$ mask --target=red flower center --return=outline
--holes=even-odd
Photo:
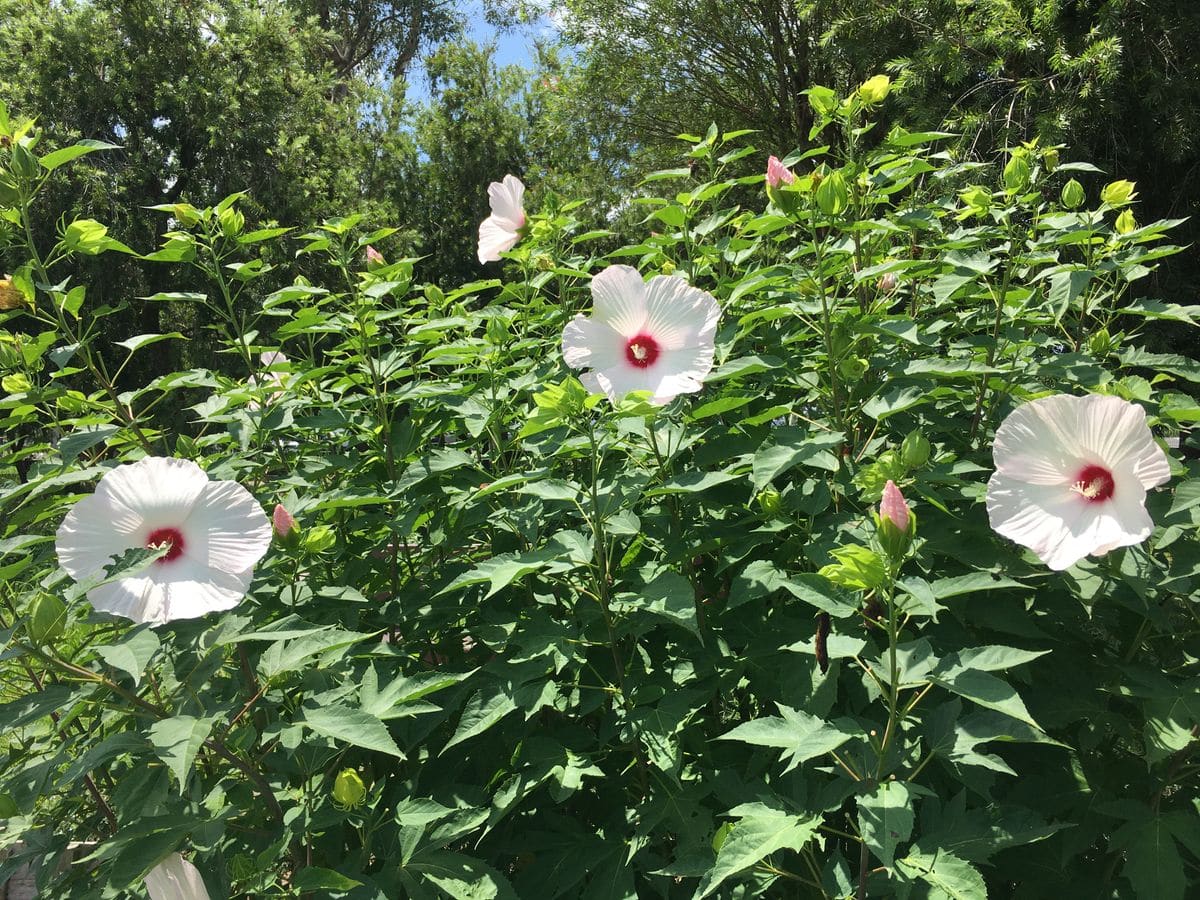
[[[1088,464],[1078,473],[1071,489],[1078,493],[1089,503],[1100,503],[1108,500],[1113,496],[1115,484],[1112,474],[1109,470],[1102,466],[1094,464]]]
[[[626,356],[629,363],[637,368],[646,368],[654,364],[660,353],[658,342],[650,335],[642,333],[629,339],[626,348]]]
[[[165,544],[168,549],[166,555],[159,559],[156,563],[162,563],[174,561],[184,552],[185,542],[182,534],[178,529],[170,527],[157,528],[148,535],[145,547],[150,548],[159,548]]]

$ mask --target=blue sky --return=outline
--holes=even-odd
[[[546,18],[513,30],[499,30],[489,24],[484,17],[482,2],[471,0],[463,5],[463,14],[466,21],[468,38],[479,44],[493,43],[496,47],[496,60],[499,65],[530,65],[533,58],[533,44],[536,37],[553,27]],[[414,66],[410,79],[407,95],[410,100],[422,102],[428,98],[428,86],[422,65]]]

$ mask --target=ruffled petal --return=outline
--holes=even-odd
[[[100,586],[88,592],[88,600],[96,609],[124,617],[138,623],[149,623],[156,626],[179,619],[194,618],[211,612],[227,610],[237,605],[246,594],[253,576],[252,568],[240,573],[229,573],[210,568],[184,555],[172,561],[154,563],[145,573]]]
[[[1077,433],[1079,445],[1097,461],[1111,469],[1127,465],[1131,466],[1142,486],[1149,489],[1170,479],[1170,468],[1166,455],[1155,441],[1147,423],[1144,407],[1114,396],[1091,395],[1076,399],[1080,410]]]
[[[489,202],[493,215],[506,221],[514,226],[513,231],[525,224],[525,215],[523,207],[524,185],[516,176],[507,173],[501,182],[492,182],[488,187]]]
[[[500,260],[500,254],[509,250],[519,241],[519,236],[511,223],[500,220],[493,216],[490,216],[480,224],[479,231],[478,260],[481,264]]]
[[[692,286],[678,275],[664,276],[660,275],[652,278],[646,286],[646,319],[643,328],[666,350],[675,350],[699,344],[706,345],[711,352],[721,308],[710,294]]]
[[[643,371],[647,372],[654,391],[653,403],[665,404],[679,394],[697,392],[703,387],[703,380],[711,369],[713,361],[713,347],[709,344],[662,351],[654,365]]]
[[[118,509],[107,496],[94,493],[79,500],[67,513],[56,534],[56,551],[61,566],[76,580],[82,580],[100,572],[113,556],[122,554],[132,547],[141,545],[138,540],[142,533],[142,519],[123,507]]]
[[[567,365],[577,369],[586,367],[607,368],[623,364],[625,340],[610,325],[578,315],[564,327],[562,338],[563,358]]]
[[[225,572],[240,572],[252,568],[265,554],[269,548],[272,534],[270,522],[261,506],[245,488],[233,481],[209,482],[186,520],[179,525],[184,539],[183,556],[207,567]]]
[[[637,269],[624,265],[611,265],[592,279],[591,287],[594,303],[594,319],[609,326],[620,335],[628,339],[640,334],[646,320],[646,288]]]
[[[1023,404],[1009,414],[997,430],[993,446],[993,456],[997,471],[1028,483],[1042,485],[1068,485],[1085,461],[1084,451],[1076,439],[1081,425],[1077,398],[1067,395],[1057,395]]]
[[[145,878],[145,883],[150,900],[210,900],[206,887],[200,874],[196,867],[176,853],[172,853],[150,871]]]

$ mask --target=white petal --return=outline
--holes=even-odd
[[[142,524],[140,517],[129,515],[123,508],[119,514],[109,498],[94,493],[79,500],[66,515],[57,532],[56,549],[60,564],[75,580],[81,580],[101,571],[114,555],[120,555],[132,547],[141,546]]]
[[[1166,455],[1155,441],[1147,423],[1144,409],[1139,405],[1114,396],[1090,395],[1077,399],[1080,410],[1077,435],[1080,445],[1098,461],[1112,469],[1127,465],[1131,466],[1142,485],[1147,489],[1166,482],[1170,477],[1170,468]]]
[[[519,241],[519,236],[511,223],[498,219],[494,216],[490,216],[480,224],[479,231],[478,260],[481,264],[500,260],[500,254],[509,250]]]
[[[137,462],[116,467],[102,477],[93,495],[83,498],[73,506],[58,529],[56,545],[60,561],[66,571],[78,580],[98,572],[111,556],[133,547],[143,546],[151,531],[161,527],[178,527],[188,516],[196,500],[209,483],[208,476],[192,461],[171,458],[147,457]]]
[[[260,358],[261,366],[268,367],[278,364],[286,364],[289,360],[281,351],[266,351],[261,354]]]
[[[145,883],[150,900],[211,900],[199,872],[194,865],[184,859],[177,853],[173,853],[152,869],[145,877]]]
[[[628,366],[619,366],[596,370],[580,375],[580,381],[593,393],[603,393],[615,405],[630,392],[635,390],[654,391],[658,381],[647,374],[651,370]]]
[[[563,358],[567,365],[577,369],[586,367],[607,368],[621,364],[625,357],[624,349],[626,341],[610,325],[578,315],[564,327],[562,339]]]
[[[987,506],[991,527],[1001,534],[1029,548],[1052,569],[1063,570],[1090,554],[1101,554],[1114,548],[1138,543],[1150,535],[1153,525],[1143,506],[1145,492],[1129,466],[1114,472],[1114,493],[1112,499],[1103,503],[1091,503],[1065,486],[1038,485],[1016,480],[997,471],[988,482]]]
[[[632,338],[641,332],[646,319],[646,288],[637,269],[624,265],[611,265],[592,279],[591,287],[594,303],[594,318],[608,325],[625,338]]]
[[[655,364],[645,371],[652,372],[652,378],[656,381],[653,402],[660,404],[668,402],[679,394],[699,391],[703,385],[703,380],[712,368],[713,358],[713,347],[711,343],[675,350],[663,350]]]
[[[246,489],[232,481],[209,482],[187,519],[179,526],[184,538],[183,555],[209,568],[236,573],[252,568],[269,549],[272,533],[270,522],[262,508]]]
[[[184,555],[172,561],[154,563],[144,575],[121,579],[88,592],[88,600],[96,609],[124,617],[136,622],[157,625],[179,619],[194,618],[211,612],[227,610],[236,606],[245,595],[253,576],[252,568],[240,573],[228,573],[209,568]]]
[[[1075,398],[1068,395],[1057,395],[1023,404],[1009,414],[997,430],[993,446],[993,455],[997,471],[1030,484],[1045,485],[1068,485],[1086,461],[1083,449],[1076,439],[1081,427],[1080,410]]]
[[[678,275],[665,276],[659,275],[651,279],[646,287],[646,303],[647,315],[644,328],[665,350],[674,350],[705,343],[711,348],[720,314],[720,308],[715,299],[708,293],[692,286]]]
[[[488,189],[489,201],[492,212],[496,217],[506,220],[514,225],[513,231],[525,224],[525,215],[523,207],[523,197],[525,190],[523,183],[513,175],[509,174],[503,177],[502,182],[492,182]]]

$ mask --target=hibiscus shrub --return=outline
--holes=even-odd
[[[210,208],[170,205],[164,245],[141,258],[177,269],[179,291],[146,298],[92,297],[74,274],[79,256],[133,252],[93,220],[64,223],[53,245],[37,246],[28,227],[38,189],[60,166],[106,146],[42,147],[32,126],[0,118],[0,239],[14,270],[0,292],[5,430],[0,472],[4,757],[0,765],[1,877],[30,863],[48,897],[152,896],[555,898],[1196,896],[1200,848],[1195,789],[1200,711],[1196,587],[1200,565],[1197,361],[1148,351],[1138,339],[1148,319],[1193,327],[1197,311],[1147,297],[1172,222],[1137,223],[1134,186],[1035,145],[1016,147],[994,168],[939,153],[940,135],[869,125],[887,82],[874,78],[848,97],[813,88],[817,148],[770,162],[767,190],[742,133],[689,136],[688,167],[654,174],[630,202],[647,215],[637,244],[582,226],[571,203],[497,186],[500,208],[480,231],[496,277],[456,287],[421,283],[418,259],[385,260],[386,234],[344,217],[306,232],[245,223],[235,195]],[[128,385],[121,362],[198,333],[107,334],[105,317],[118,306],[163,303],[173,322],[216,321],[221,361]]]

